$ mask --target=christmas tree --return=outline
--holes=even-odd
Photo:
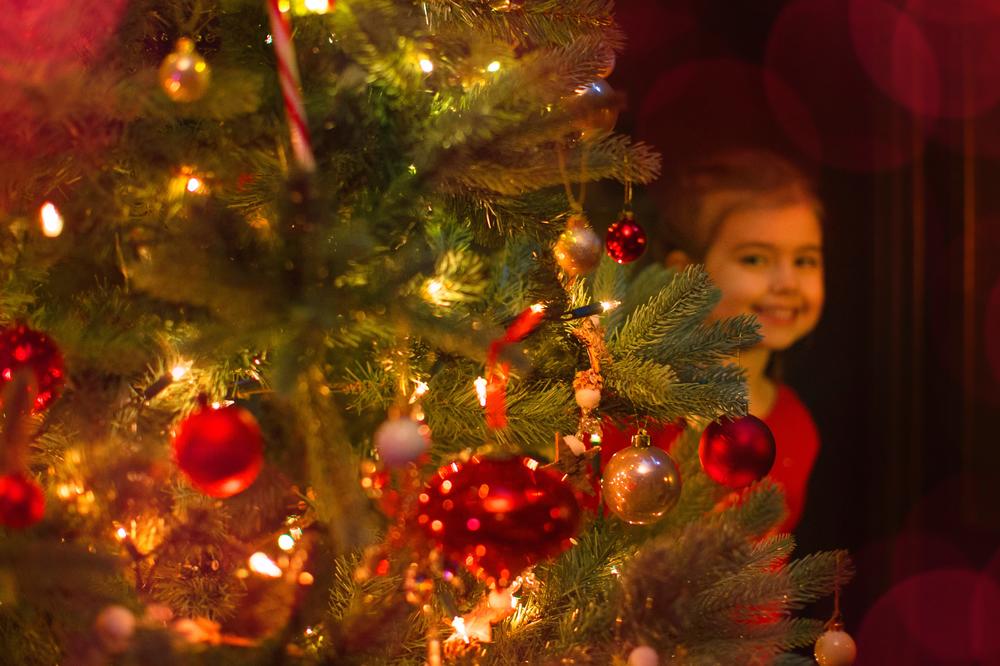
[[[583,208],[586,183],[612,178],[630,187],[657,177],[658,155],[612,131],[621,103],[604,81],[624,43],[608,0],[427,0],[273,0],[49,0],[8,4],[0,33],[0,294],[3,475],[0,479],[0,641],[6,664],[486,663],[679,664],[809,663],[791,650],[812,645],[825,625],[791,612],[836,590],[851,573],[843,552],[792,559],[793,537],[772,532],[784,512],[780,490],[766,480],[774,446],[735,463],[712,459],[711,421],[746,413],[744,384],[732,356],[757,340],[753,318],[706,322],[717,296],[704,271],[635,266],[646,236],[624,202],[621,220],[587,221]],[[597,453],[603,432],[683,424],[669,455],[639,435],[601,470]],[[593,228],[611,224],[605,248]]]

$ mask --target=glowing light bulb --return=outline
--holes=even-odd
[[[494,73],[500,70],[501,66],[500,61],[493,61],[488,64],[486,68],[488,72]]]
[[[277,538],[277,543],[280,548],[285,551],[290,551],[294,548],[295,542],[294,538],[288,534],[282,534]]]
[[[272,578],[278,578],[282,576],[282,571],[275,562],[264,553],[258,551],[251,555],[248,561],[248,564],[251,571]]]
[[[127,530],[123,527],[118,527],[115,533],[117,540],[124,541],[128,535]]]
[[[464,618],[457,616],[453,618],[452,626],[455,630],[455,635],[462,639],[466,643],[470,643],[469,635],[466,629]]]
[[[608,312],[613,310],[617,308],[622,302],[615,300],[609,301],[602,301],[601,305],[604,312]]]
[[[197,193],[203,191],[204,187],[203,183],[199,178],[192,176],[187,181],[186,186],[186,190],[191,193]]]
[[[431,73],[434,68],[434,64],[429,59],[425,58],[421,58],[419,61],[419,65],[421,69],[424,73]]]
[[[305,0],[304,6],[307,11],[314,13],[327,13],[331,9],[329,0]]]
[[[487,395],[487,381],[484,377],[479,377],[473,381],[479,402],[482,407],[486,407]]]
[[[534,313],[538,314],[545,311],[546,307],[544,303],[537,303],[530,306],[530,310]]]
[[[64,226],[64,221],[62,216],[52,202],[45,202],[40,210],[40,218],[41,228],[44,235],[51,238],[57,237],[62,233]]]
[[[193,363],[189,361],[180,361],[169,371],[173,381],[178,381],[185,377],[192,367]]]

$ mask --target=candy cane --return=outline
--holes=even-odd
[[[291,142],[296,162],[303,171],[310,173],[315,171],[316,164],[311,145],[302,97],[301,85],[294,50],[291,39],[291,27],[287,17],[279,9],[279,0],[268,0],[268,11],[274,48],[277,56],[279,78],[290,128]]]

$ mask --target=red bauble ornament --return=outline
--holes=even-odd
[[[629,263],[636,260],[644,253],[647,243],[646,231],[636,222],[632,213],[628,212],[609,227],[606,234],[605,242],[607,254],[615,261],[620,264]]]
[[[476,575],[502,587],[508,585],[513,577],[535,562],[555,555],[567,548],[578,529],[580,509],[572,488],[551,472],[538,468],[536,462],[528,458],[486,459],[474,457],[466,463],[453,463],[440,469],[420,496],[417,521],[433,541],[443,549],[446,555],[463,564]]]
[[[232,496],[248,488],[256,478],[263,464],[263,442],[261,432],[257,422],[250,412],[238,406],[229,406],[219,409],[202,407],[184,420],[177,429],[173,443],[174,457],[178,466],[198,489],[211,496],[224,498]]]
[[[50,337],[19,323],[6,329],[0,335],[0,392],[17,372],[28,371],[33,375],[37,390],[34,400],[33,410],[37,412],[42,410],[58,397],[65,382],[65,374],[62,353]]]
[[[40,486],[32,479],[20,473],[13,473],[0,476],[0,525],[12,528],[25,528],[40,521],[44,514],[45,501],[44,494]]]
[[[700,441],[699,455],[702,466],[708,476],[719,483],[738,490],[767,475],[772,468],[776,455],[775,440],[768,426],[761,420],[751,415],[734,419],[724,418],[710,424],[703,433]]]

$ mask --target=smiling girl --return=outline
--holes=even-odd
[[[764,420],[775,435],[777,454],[770,478],[783,486],[790,514],[780,530],[791,531],[801,516],[810,474],[819,449],[819,439],[813,418],[792,389],[781,382],[774,371],[775,354],[789,348],[816,327],[824,302],[821,205],[808,178],[786,160],[765,152],[741,152],[722,155],[694,166],[677,180],[667,212],[667,235],[675,248],[667,256],[667,264],[678,269],[690,263],[702,263],[721,293],[721,299],[711,314],[713,320],[743,314],[756,315],[763,340],[734,359],[746,372],[750,413]]]

